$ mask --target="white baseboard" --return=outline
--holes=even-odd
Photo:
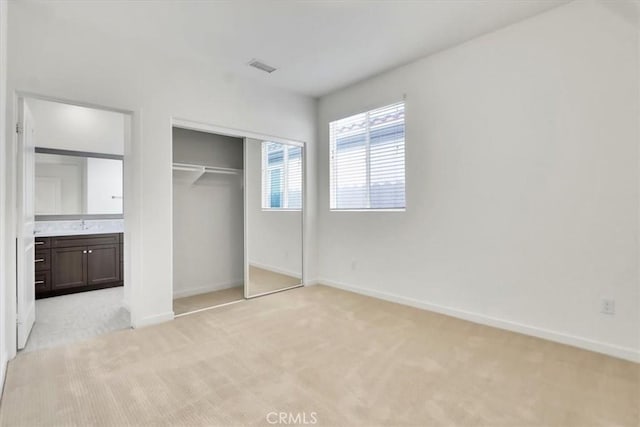
[[[297,272],[272,266],[265,264],[258,263],[253,261],[249,261],[249,265],[252,266],[262,269],[281,274],[297,278],[300,277],[300,272]]]
[[[141,319],[137,319],[132,321],[132,328],[139,328],[153,325],[161,323],[168,321],[173,320],[175,316],[173,311],[168,312],[156,315],[145,317]]]
[[[174,290],[173,297],[174,299],[179,298],[191,296],[214,291],[232,288],[236,287],[240,287],[244,285],[244,281],[235,281],[232,282],[217,284],[208,285],[195,288],[190,288],[179,290]]]
[[[496,318],[477,313],[431,303],[415,299],[384,292],[367,289],[338,282],[327,279],[319,279],[317,284],[323,284],[332,287],[380,299],[442,314],[481,324],[528,335],[592,351],[633,362],[640,363],[640,350],[597,341],[586,338],[523,324],[503,319]]]

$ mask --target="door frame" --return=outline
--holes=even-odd
[[[13,358],[17,355],[17,294],[16,247],[15,243],[18,235],[17,224],[17,200],[19,188],[15,166],[19,136],[14,126],[20,121],[21,104],[27,99],[35,99],[119,113],[124,115],[130,119],[125,121],[125,133],[123,163],[123,189],[124,203],[123,218],[126,237],[125,242],[124,268],[126,275],[123,279],[125,298],[124,303],[130,314],[132,328],[139,312],[135,297],[139,280],[131,279],[141,274],[135,266],[140,264],[133,261],[142,258],[137,233],[130,230],[140,230],[141,205],[136,201],[141,193],[141,180],[134,177],[133,171],[141,169],[142,156],[138,155],[141,137],[141,111],[76,100],[15,89],[12,94],[13,112],[11,119],[7,126],[11,136],[7,140],[7,145],[11,144],[11,151],[9,156],[13,165],[10,169],[3,166],[5,172],[7,195],[6,201],[7,213],[5,223],[6,237],[4,258],[5,266],[11,266],[5,276],[7,287],[12,289],[13,297],[2,304],[6,310],[8,324],[16,326],[9,331],[14,333],[7,336],[8,352],[8,360]]]
[[[303,141],[238,129],[220,126],[218,125],[174,117],[171,117],[171,129],[178,128],[203,132],[239,138],[243,139],[243,156],[247,156],[245,148],[247,139],[257,139],[257,140],[278,142],[302,147],[303,155],[302,173],[303,181],[302,196],[303,200],[302,225],[301,223],[302,231],[301,253],[302,259],[302,277],[301,284],[258,295],[248,295],[246,282],[244,288],[244,298],[247,299],[296,288],[306,286],[307,282],[306,271],[305,265],[307,261],[305,257],[306,233],[306,228],[308,211],[306,166],[307,158],[307,144]],[[246,191],[243,190],[244,244],[244,271],[245,283],[248,276],[248,245],[247,210]],[[171,219],[172,229],[170,233],[172,243],[171,246],[171,257],[173,260],[173,214],[171,209]],[[243,178],[246,184],[246,168],[243,168],[244,171]],[[171,198],[173,201],[173,186],[171,189]],[[173,267],[171,267],[172,272],[171,277],[173,278]],[[172,293],[173,295],[173,279],[172,280]],[[167,166],[172,168],[172,163]]]

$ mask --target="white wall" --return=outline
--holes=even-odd
[[[174,127],[173,130],[173,162],[180,163],[236,169],[243,169],[243,139],[234,137]]]
[[[638,126],[639,106],[638,27],[632,16],[589,1],[571,3],[322,98],[319,104],[319,270],[323,281],[379,296],[640,361],[638,246]],[[407,209],[405,213],[329,213],[328,122],[401,99],[406,93]],[[616,299],[616,316],[600,314],[601,298]]]
[[[12,2],[9,7],[10,18],[9,37],[9,89],[12,94],[17,90],[115,108],[133,112],[133,144],[125,144],[125,234],[125,281],[132,284],[131,307],[133,325],[140,326],[172,318],[172,226],[171,117],[179,118],[292,139],[313,142],[315,134],[315,101],[310,98],[240,80],[195,59],[187,63],[172,57],[172,53],[159,46],[157,50],[134,51],[117,30],[103,34],[61,15],[49,13],[49,9],[30,2]],[[15,173],[11,160],[7,160],[11,175]],[[117,16],[104,17],[118,23]],[[15,112],[12,105],[8,113],[11,118]],[[315,181],[309,181],[311,192],[315,187]],[[11,281],[14,274],[12,270],[8,275]],[[6,218],[11,225],[13,218]]]
[[[302,211],[262,210],[262,141],[248,138],[245,146],[246,154],[246,196],[247,206],[248,238],[247,237],[249,263],[255,266],[295,277],[302,277]]]
[[[244,272],[244,207],[242,181],[242,172],[236,175],[216,174],[209,174],[194,184],[182,182],[178,179],[173,179],[173,297],[182,297],[242,285]],[[201,132],[174,128],[173,133],[173,162],[243,169],[243,139],[233,138]]]
[[[9,337],[15,337],[15,324],[10,327],[12,318],[8,314],[12,311],[7,311],[5,301],[12,301],[16,299],[8,299],[14,296],[15,292],[9,292],[6,286],[5,267],[6,248],[8,244],[6,237],[6,222],[0,219],[0,297],[3,301],[0,305],[0,392],[3,387],[7,361],[9,357]],[[6,124],[7,86],[7,30],[8,2],[0,0],[0,154],[4,157],[7,148],[6,139],[7,128]],[[5,189],[7,184],[5,162],[0,161],[0,212],[4,217],[6,212]]]
[[[27,103],[31,109],[37,128],[37,136],[36,145],[40,147],[100,153],[123,155],[124,151],[125,127],[125,116],[120,113],[36,99],[28,99]]]

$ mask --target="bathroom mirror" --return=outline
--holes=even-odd
[[[277,142],[245,139],[245,160],[246,252],[245,287],[246,297],[254,297],[302,285],[303,247],[303,218],[304,148],[302,144],[288,144]]]
[[[62,216],[72,217],[98,215],[121,216],[123,212],[123,161],[121,156],[74,152],[58,150],[36,149],[35,160],[35,213],[37,217],[44,218]]]

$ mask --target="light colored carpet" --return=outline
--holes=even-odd
[[[231,302],[243,300],[244,298],[244,287],[234,287],[226,289],[175,299],[173,301],[173,310],[176,315],[182,314]]]
[[[319,425],[366,426],[399,425],[440,426],[638,426],[639,365],[590,352],[322,286],[314,286],[284,292],[190,315],[157,326],[116,332],[64,347],[22,354],[9,363],[4,398],[0,407],[0,426],[100,425],[109,426],[139,425],[158,426],[266,425],[269,412],[315,415]]]
[[[42,299],[36,300],[36,321],[23,352],[28,352],[41,349],[54,347],[94,337],[109,332],[127,328],[131,325],[129,312],[123,307],[123,287],[105,289]]]
[[[260,268],[250,264],[249,267],[248,294],[249,296],[262,294],[287,288],[301,284],[301,279],[296,277],[291,276]]]

